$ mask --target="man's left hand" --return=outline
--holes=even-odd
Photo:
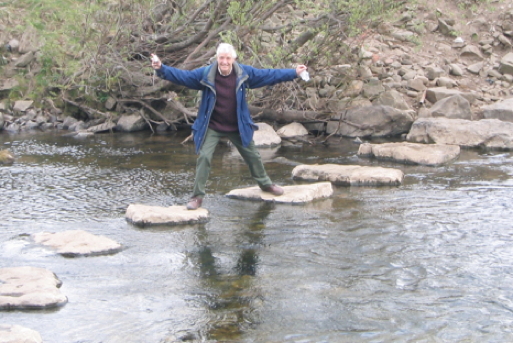
[[[298,65],[296,68],[296,73],[298,77],[302,72],[307,70],[307,66],[305,65]]]

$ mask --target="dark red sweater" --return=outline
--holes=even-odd
[[[216,101],[209,123],[209,128],[219,132],[233,132],[238,131],[236,94],[236,74],[234,70],[227,76],[223,76],[217,71],[215,79]]]

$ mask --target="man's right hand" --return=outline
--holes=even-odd
[[[162,65],[162,64],[160,60],[157,55],[153,54],[150,55],[152,63],[152,68],[156,70],[160,69]]]

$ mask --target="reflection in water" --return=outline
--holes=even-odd
[[[191,258],[197,261],[201,278],[208,292],[204,300],[209,314],[209,319],[204,328],[200,329],[199,333],[200,337],[221,342],[230,341],[237,342],[248,327],[255,324],[258,320],[254,317],[252,305],[254,299],[260,297],[252,281],[257,272],[259,259],[258,254],[259,247],[262,243],[265,229],[265,221],[273,209],[275,204],[262,203],[253,216],[246,220],[240,220],[238,229],[246,241],[239,242],[240,249],[235,266],[231,272],[223,273],[218,270],[212,248],[209,244],[208,232],[203,228],[198,234],[198,251]],[[186,337],[192,337],[191,332]]]

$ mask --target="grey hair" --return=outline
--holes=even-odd
[[[216,54],[218,56],[222,53],[229,53],[234,59],[237,58],[237,54],[235,49],[231,44],[225,43],[220,43],[217,49]]]

